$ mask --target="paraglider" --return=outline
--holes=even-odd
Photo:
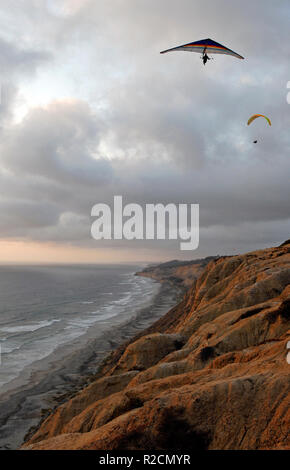
[[[265,119],[268,122],[269,126],[273,126],[272,125],[271,121],[267,116],[259,114],[254,114],[256,115],[251,116],[248,121],[248,126],[254,121],[259,118],[261,117]],[[258,141],[256,140],[252,143],[257,144]]]
[[[221,54],[230,55],[240,59],[244,59],[245,58],[232,50],[208,38],[206,39],[186,44],[169,49],[159,52],[162,54],[167,53],[173,51],[189,51],[193,52],[202,53],[202,59],[205,66],[207,61],[211,60],[207,54]]]
[[[248,126],[255,120],[260,117],[262,117],[267,120],[268,123],[271,127],[272,125],[271,121],[267,116],[259,114],[256,114],[251,117],[250,118],[248,121]]]

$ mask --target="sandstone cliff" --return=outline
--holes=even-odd
[[[195,260],[187,261],[180,261],[176,260],[164,263],[157,265],[152,265],[146,268],[142,271],[136,274],[140,276],[152,278],[157,280],[161,282],[165,281],[177,285],[182,288],[186,289],[191,286],[194,281],[198,278],[209,262],[219,257],[207,257],[207,258]]]
[[[289,449],[290,400],[289,387],[290,366],[286,360],[286,346],[290,338],[289,324],[290,310],[290,241],[279,247],[232,257],[221,258],[211,261],[185,295],[181,303],[128,344],[118,349],[104,364],[95,381],[53,412],[43,423],[24,448],[29,449],[178,449],[194,450],[211,449]]]

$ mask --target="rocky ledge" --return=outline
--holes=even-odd
[[[92,383],[54,411],[42,424],[38,430],[22,448],[28,449],[163,449],[195,450],[214,449],[289,449],[290,400],[289,387],[290,366],[287,362],[287,343],[290,339],[290,240],[279,247],[232,257],[213,259],[205,268],[179,304],[143,333],[113,353],[104,364]]]

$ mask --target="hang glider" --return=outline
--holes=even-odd
[[[249,125],[255,120],[258,118],[262,117],[267,120],[268,123],[271,127],[272,125],[271,121],[267,116],[259,114],[256,114],[252,116],[248,121],[248,125]]]
[[[162,51],[159,53],[163,54],[174,51],[186,51],[202,53],[204,58],[208,54],[224,54],[233,56],[239,59],[245,59],[243,57],[232,50],[210,39],[205,39],[199,41],[193,42]]]

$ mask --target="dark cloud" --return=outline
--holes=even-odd
[[[0,37],[0,68],[1,72],[0,83],[0,124],[5,125],[6,121],[10,121],[13,114],[13,107],[16,101],[19,89],[19,84],[23,80],[29,78],[31,79],[37,70],[38,67],[52,60],[52,54],[43,50],[38,50],[31,47],[25,48],[21,44],[17,39],[13,42]]]
[[[37,68],[40,64],[45,62],[51,59],[51,54],[48,52],[34,49],[24,48],[21,47],[21,43],[17,44],[10,42],[0,37],[0,56],[1,78],[10,79],[15,76],[21,76],[21,74],[29,74]]]
[[[27,47],[21,48],[13,42],[0,41],[1,63],[11,70],[17,84],[21,89],[21,74],[43,67],[52,81],[54,68],[50,68],[50,59],[74,84],[77,95],[68,101],[62,97],[46,106],[34,106],[20,123],[7,126],[1,140],[2,170],[0,177],[3,194],[1,235],[39,240],[65,241],[80,245],[95,246],[90,237],[91,207],[98,202],[111,203],[114,195],[123,194],[125,202],[146,203],[199,203],[201,212],[201,249],[193,256],[241,251],[281,242],[289,236],[290,220],[289,210],[290,190],[289,184],[290,108],[286,101],[290,49],[287,45],[290,8],[286,1],[258,0],[254,2],[202,1],[164,2],[119,0],[99,3],[89,2],[63,2],[64,9],[59,9],[54,2],[23,2],[15,18],[16,23],[23,19],[22,33]],[[159,51],[168,47],[209,36],[232,48],[246,57],[245,62],[228,57],[218,57],[204,68],[196,54],[176,53],[160,56]],[[167,256],[190,256],[179,252],[177,243],[115,243],[111,246],[169,252]],[[274,127],[270,128],[263,122],[256,122],[249,128],[246,124],[250,115],[257,112],[268,114],[272,119]],[[35,30],[29,30],[34,20]],[[258,139],[256,147],[252,142]]]
[[[24,176],[36,176],[73,187],[74,184],[85,185],[90,183],[97,184],[106,182],[110,177],[110,166],[107,161],[94,154],[99,137],[99,129],[95,118],[91,113],[87,104],[72,101],[68,102],[53,102],[48,108],[34,108],[19,125],[14,125],[12,130],[7,133],[4,141],[3,162],[10,170],[20,173]]]

